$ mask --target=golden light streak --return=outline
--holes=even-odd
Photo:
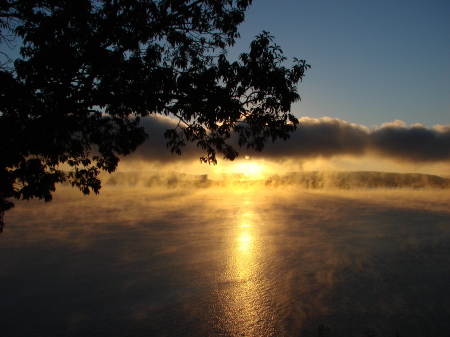
[[[232,231],[234,238],[230,253],[230,258],[228,262],[227,275],[230,283],[230,287],[226,292],[227,296],[222,299],[223,303],[225,328],[232,336],[253,336],[264,335],[265,324],[267,323],[267,313],[270,311],[265,300],[267,298],[261,279],[264,278],[264,271],[261,262],[263,259],[263,248],[260,243],[260,219],[258,214],[253,209],[251,200],[245,200],[236,215],[234,225]]]

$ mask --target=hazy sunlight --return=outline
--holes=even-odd
[[[245,156],[245,161],[237,164],[233,167],[233,171],[236,173],[241,173],[244,175],[243,179],[248,180],[257,180],[265,178],[263,176],[266,170],[266,167],[262,164],[258,164],[260,163],[250,161],[250,157],[249,156]]]

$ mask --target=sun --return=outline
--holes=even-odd
[[[265,166],[262,164],[256,162],[250,161],[250,157],[249,156],[245,156],[245,161],[242,162],[237,164],[236,165],[234,169],[236,173],[241,173],[244,175],[244,179],[247,180],[255,180],[262,179],[265,171]]]

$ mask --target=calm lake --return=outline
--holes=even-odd
[[[330,328],[330,337],[380,336],[450,336],[450,190],[419,191],[409,190],[313,191],[281,188],[237,188],[229,187],[200,189],[172,188],[159,189],[116,186],[106,186],[98,196],[84,196],[74,189],[62,187],[56,192],[53,203],[17,202],[15,209],[5,215],[6,227],[0,238],[0,336],[318,336],[318,326],[322,324]]]

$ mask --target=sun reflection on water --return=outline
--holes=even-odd
[[[238,239],[238,250],[242,252],[242,254],[248,253],[252,253],[250,251],[252,247],[252,244],[253,238],[251,234],[247,232],[243,232]]]
[[[253,213],[251,202],[248,200],[244,202],[238,214],[236,214],[232,236],[233,234],[232,244],[227,269],[227,273],[228,285],[222,294],[221,299],[223,304],[225,323],[225,330],[232,335],[253,336],[269,335],[267,326],[270,321],[268,317],[270,310],[268,303],[268,294],[266,281],[264,281],[264,269],[261,263],[263,257],[260,234],[260,224],[261,220],[255,211]]]

